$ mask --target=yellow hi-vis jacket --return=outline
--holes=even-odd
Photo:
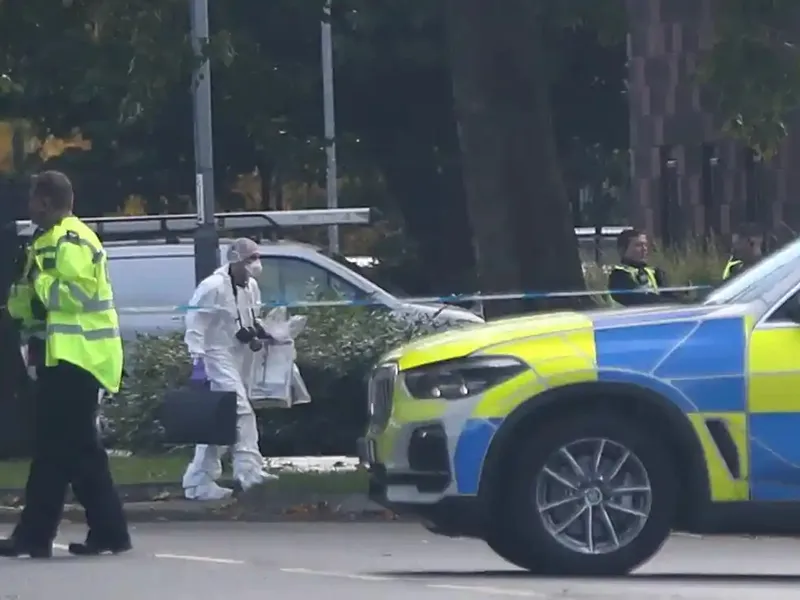
[[[91,373],[103,388],[112,393],[119,392],[122,377],[123,355],[118,318],[113,301],[113,295],[108,273],[107,257],[96,234],[76,217],[70,216],[42,234],[32,243],[33,264],[28,278],[33,293],[46,309],[46,343],[45,366],[55,366],[60,361],[71,363]]]
[[[617,270],[626,272],[632,279],[636,286],[644,286],[651,289],[655,292],[658,292],[658,282],[655,269],[650,267],[644,267],[640,270],[632,266],[618,264],[613,266],[611,270]]]
[[[727,263],[724,270],[723,275],[723,280],[726,280],[733,276],[737,274],[743,269],[744,265],[743,261],[731,257]]]

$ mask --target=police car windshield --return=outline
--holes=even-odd
[[[800,239],[789,244],[777,252],[767,257],[752,267],[743,271],[707,296],[704,304],[709,305],[748,303],[758,299],[792,273],[797,273],[800,268]]]

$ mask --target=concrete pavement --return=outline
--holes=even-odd
[[[546,600],[759,600],[768,596],[773,600],[797,599],[800,580],[800,542],[794,540],[719,538],[700,539],[682,536],[673,537],[658,557],[630,578],[598,580],[537,579],[507,565],[478,541],[441,539],[427,533],[419,525],[404,523],[286,523],[264,524],[240,523],[166,523],[134,525],[135,551],[118,557],[78,558],[65,554],[64,543],[84,537],[83,527],[67,525],[58,539],[57,557],[48,562],[26,559],[0,560],[0,600],[79,600],[203,599],[319,598],[323,600],[371,600],[379,596],[391,600],[405,600],[412,595],[423,600],[459,600],[512,597]]]

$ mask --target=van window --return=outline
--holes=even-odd
[[[193,256],[157,256],[151,257],[109,258],[109,273],[114,293],[115,305],[119,308],[139,308],[184,305],[188,304],[195,288],[195,278]]]
[[[259,280],[263,303],[274,302],[290,304],[295,302],[310,301],[318,299],[345,300],[352,301],[365,297],[364,292],[338,276],[323,268],[306,260],[286,257],[262,257],[263,272]]]

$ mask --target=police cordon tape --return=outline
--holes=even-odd
[[[491,294],[458,294],[443,296],[430,296],[395,298],[403,305],[419,304],[446,304],[477,303],[508,300],[532,300],[587,297],[611,295],[647,294],[652,292],[646,289],[570,291],[556,292],[522,292]],[[386,303],[372,298],[361,300],[302,301],[294,302],[262,302],[260,307],[269,309],[281,307],[292,308],[377,307],[387,307]],[[194,310],[212,310],[224,307],[182,305],[129,308],[121,307],[117,309],[118,314],[165,314],[184,313]],[[659,293],[679,293],[711,289],[713,286],[684,286],[660,288]]]

